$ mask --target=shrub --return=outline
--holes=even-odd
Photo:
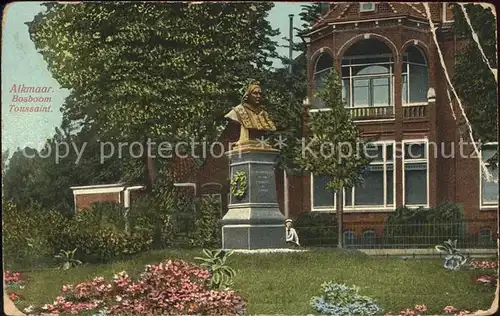
[[[186,217],[181,214],[187,214],[194,217],[194,202],[184,198],[176,193],[171,185],[167,184],[166,185],[157,187],[151,194],[142,197],[135,201],[127,215],[129,225],[132,231],[141,232],[150,235],[153,241],[152,248],[160,249],[174,245],[180,234],[187,234],[193,224],[186,221]]]
[[[244,315],[246,302],[233,291],[219,291],[211,290],[208,286],[209,272],[197,266],[178,260],[169,260],[158,265],[148,266],[135,283],[125,271],[116,274],[111,282],[107,282],[101,277],[94,278],[93,280],[75,285],[65,285],[62,289],[62,295],[57,297],[54,303],[36,309],[37,313],[41,311],[55,313],[87,311],[102,311],[109,315],[177,315],[181,314],[226,315]]]
[[[308,246],[335,245],[337,242],[337,219],[333,214],[312,212],[307,212],[299,215],[294,222],[294,228],[296,229],[301,245]]]
[[[331,282],[322,284],[322,296],[312,298],[310,302],[315,311],[323,315],[379,315],[382,313],[382,309],[371,298],[359,295],[359,289],[355,286],[348,286],[344,284],[340,284]]]
[[[444,239],[453,239],[464,240],[465,232],[465,219],[463,213],[463,209],[458,205],[447,201],[439,203],[435,208],[428,209],[420,207],[416,209],[410,209],[405,206],[397,208],[388,218],[385,225],[384,234],[388,243],[405,245],[409,243],[427,247],[439,243]]]
[[[190,242],[192,246],[205,248],[220,247],[222,235],[222,227],[220,221],[221,220],[220,213],[220,206],[219,202],[212,198],[205,198],[197,200],[197,214],[193,232],[191,235]]]
[[[123,207],[113,203],[95,203],[88,209],[80,211],[62,230],[58,239],[54,241],[54,247],[59,250],[72,249],[78,248],[73,258],[85,262],[105,262],[133,254],[150,249],[152,240],[150,235],[143,231],[135,231],[125,232],[125,226],[124,211]]]
[[[47,210],[35,208],[25,209],[20,209],[10,202],[2,199],[2,211],[3,253],[6,259],[6,264],[18,267],[28,267],[33,268],[45,265],[53,262],[52,256],[55,252],[53,241],[59,238],[60,233],[69,220],[59,212],[52,210]]]

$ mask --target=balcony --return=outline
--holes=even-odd
[[[403,116],[404,120],[415,120],[428,119],[429,112],[428,109],[428,104],[426,103],[423,103],[419,104],[415,104],[407,105],[403,106]]]
[[[394,118],[394,107],[390,106],[381,106],[377,107],[354,107],[348,108],[350,112],[352,120],[361,120],[384,119],[390,119]]]

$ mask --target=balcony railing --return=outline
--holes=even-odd
[[[358,120],[379,119],[385,119],[394,118],[394,108],[391,106],[380,106],[378,107],[357,107],[349,108],[350,113],[353,120]]]
[[[423,119],[428,118],[428,105],[426,104],[416,104],[412,105],[407,105],[403,106],[403,118],[406,120],[419,119]]]

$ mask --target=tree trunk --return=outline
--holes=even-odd
[[[338,229],[338,248],[342,249],[344,245],[343,238],[343,189],[341,189],[337,191],[337,209]]]
[[[147,143],[148,137],[145,137],[144,142],[144,151],[143,155],[144,161],[144,175],[146,190],[147,192],[151,192],[155,184],[156,180],[156,171],[155,162],[153,158],[148,151],[148,147]],[[151,153],[153,156],[153,148],[151,148]]]

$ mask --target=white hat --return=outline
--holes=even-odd
[[[292,219],[287,219],[286,218],[285,223],[290,222],[292,222]]]

